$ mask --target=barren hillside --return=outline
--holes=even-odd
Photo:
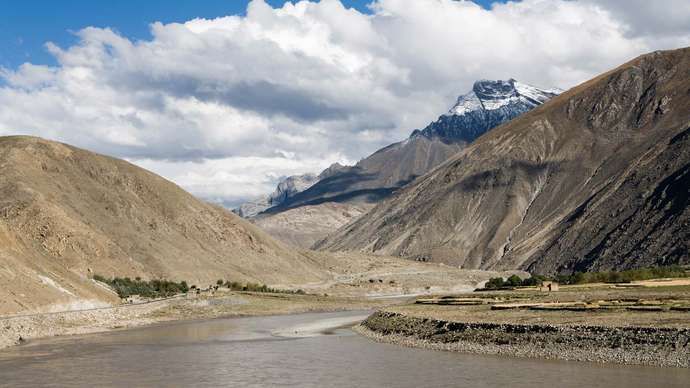
[[[472,285],[496,274],[467,272],[393,258],[369,257],[365,255],[299,251],[274,240],[255,226],[225,209],[202,202],[165,179],[124,161],[100,155],[60,143],[24,136],[0,138],[0,314],[88,308],[120,302],[113,292],[91,279],[93,275],[172,279],[205,287],[219,279],[247,282],[259,282],[283,288],[298,287],[320,292],[356,294],[424,291],[427,286],[438,284],[447,288]],[[396,279],[394,284],[370,284],[371,277]]]
[[[528,268],[537,272],[550,273],[592,269],[627,268],[656,264],[689,263],[690,211],[688,206],[690,162],[688,129],[690,125],[690,48],[644,55],[554,98],[543,105],[485,134],[456,156],[317,245],[322,250],[356,250],[443,262],[469,268],[497,269],[508,268]]]
[[[198,200],[172,183],[127,162],[99,155],[62,144],[29,137],[7,137],[0,140],[0,311],[36,307],[46,301],[70,303],[86,300],[113,300],[112,294],[98,287],[89,279],[92,274],[178,279],[185,279],[198,285],[206,285],[218,278],[224,278],[272,283],[295,283],[325,279],[325,273],[308,258],[275,242],[256,227],[230,212]]]

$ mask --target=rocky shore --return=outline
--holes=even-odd
[[[389,311],[377,311],[356,327],[356,331],[377,341],[430,349],[520,357],[537,358],[670,367],[690,367],[690,328],[622,327],[579,325],[479,323],[450,321],[416,317]]]

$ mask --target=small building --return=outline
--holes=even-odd
[[[540,286],[540,291],[546,292],[557,291],[559,290],[559,286],[558,283],[551,281],[543,281],[541,287]]]

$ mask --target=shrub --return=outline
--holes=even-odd
[[[523,280],[521,286],[541,286],[542,282],[547,279],[543,276],[539,275],[533,275]]]
[[[485,285],[486,290],[487,289],[499,289],[505,286],[505,282],[503,278],[502,277],[498,277],[496,278],[492,278],[487,281]]]
[[[509,286],[514,287],[521,286],[522,284],[522,280],[519,276],[515,275],[511,275],[507,280],[505,284]]]
[[[139,295],[148,298],[153,298],[168,297],[180,293],[185,293],[190,290],[185,280],[179,283],[162,279],[156,279],[148,281],[142,280],[139,277],[134,280],[128,277],[122,278],[116,277],[109,279],[99,275],[94,275],[93,279],[106,283],[117,293],[120,298],[126,298],[133,295]]]
[[[271,288],[264,284],[252,283],[248,283],[244,284],[234,281],[227,281],[223,284],[228,288],[235,291],[242,291],[259,292],[274,293],[297,294],[306,294],[302,289],[296,291],[290,290],[277,289]]]
[[[562,284],[575,284],[600,283],[627,283],[638,280],[645,280],[657,278],[674,278],[690,276],[687,270],[680,266],[673,265],[671,266],[650,267],[621,271],[585,272],[578,272],[568,275],[557,275],[554,280]],[[541,277],[543,281],[546,278]]]
[[[108,281],[109,280],[104,277],[100,275],[96,274],[94,276],[93,274],[93,279],[100,282],[107,283]]]

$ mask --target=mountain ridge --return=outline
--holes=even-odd
[[[643,151],[658,147],[660,153],[669,152],[683,160],[687,155],[671,148],[670,140],[688,127],[690,48],[644,55],[575,87],[525,114],[488,132],[451,159],[378,205],[361,218],[343,227],[314,246],[326,250],[356,250],[438,261],[469,268],[528,268],[546,273],[555,273],[594,269],[624,269],[636,266],[637,261],[628,256],[617,258],[613,256],[613,241],[599,241],[599,234],[590,231],[603,228],[622,239],[627,229],[614,225],[619,215],[601,216],[602,209],[589,212],[593,204],[606,202],[605,198],[644,195],[660,182],[650,172],[642,183],[650,187],[641,193],[634,185],[622,186],[632,173],[628,166],[639,164]],[[675,238],[665,231],[678,230],[681,237],[688,236],[687,207],[680,206],[679,213],[668,219],[669,224],[657,230],[647,224],[636,234],[657,236],[648,241],[641,237],[638,243],[656,247],[659,257],[646,259],[646,265],[664,261]],[[684,179],[687,165],[675,165],[665,162],[672,159],[659,157],[646,162],[677,168],[679,179]],[[682,254],[675,255],[675,262],[687,262],[687,243],[680,243]],[[583,211],[587,222],[565,227],[568,222],[575,222]],[[576,242],[577,249],[569,250],[567,241]],[[633,207],[628,215],[641,211],[641,207]],[[590,235],[597,243],[578,237]],[[678,203],[679,198],[671,198],[669,204]],[[620,186],[606,186],[617,181]],[[620,194],[621,186],[629,190]]]
[[[407,139],[391,144],[376,151],[353,166],[340,166],[306,190],[296,193],[277,206],[269,208],[255,217],[254,222],[282,240],[305,248],[310,247],[319,239],[367,211],[377,203],[390,196],[397,190],[439,165],[461,150],[477,137],[504,121],[512,119],[537,106],[554,95],[552,91],[539,89],[511,79],[507,81],[477,81],[473,86],[473,90],[459,97],[451,109],[423,129],[413,131]],[[298,224],[310,232],[291,231],[284,228]],[[295,223],[286,218],[286,214],[292,215],[300,222]],[[463,105],[467,101],[477,102],[473,108]],[[529,98],[522,95],[520,91],[530,94]],[[319,216],[320,205],[323,212]],[[461,104],[464,108],[459,112]]]

